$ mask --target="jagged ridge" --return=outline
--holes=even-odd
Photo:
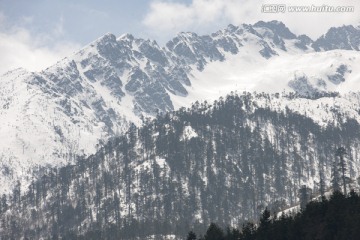
[[[240,26],[229,25],[227,28],[210,35],[200,36],[194,33],[181,33],[161,48],[155,41],[139,39],[129,34],[117,38],[110,33],[103,36],[73,55],[60,61],[53,66],[39,73],[30,73],[23,70],[15,70],[2,76],[0,86],[1,91],[0,106],[4,106],[0,113],[1,135],[4,140],[2,146],[1,184],[5,186],[23,177],[24,184],[30,180],[29,169],[38,166],[62,164],[67,161],[71,161],[76,154],[90,154],[94,152],[98,143],[123,131],[130,122],[141,124],[141,115],[152,116],[158,112],[172,111],[182,106],[188,106],[196,100],[213,100],[234,90],[247,90],[270,91],[294,90],[305,96],[312,96],[323,92],[347,89],[356,90],[359,59],[353,51],[335,51],[316,53],[315,51],[335,49],[351,49],[358,50],[359,29],[349,26],[330,29],[328,33],[315,42],[303,35],[297,37],[282,22],[272,21],[270,22],[259,22],[253,25],[244,24]],[[347,38],[334,38],[333,31],[347,35]],[[4,192],[10,187],[3,187]]]

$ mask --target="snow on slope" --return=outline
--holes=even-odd
[[[72,161],[75,154],[89,154],[95,151],[95,147],[98,142],[106,133],[94,114],[86,108],[72,107],[78,113],[73,116],[67,115],[59,106],[58,102],[64,99],[46,95],[39,89],[28,83],[24,83],[24,79],[32,79],[33,74],[21,69],[19,69],[5,75],[0,83],[1,94],[0,103],[3,109],[0,113],[0,131],[1,171],[2,177],[0,177],[1,190],[6,190],[8,184],[11,184],[21,176],[25,182],[29,181],[29,168],[33,168],[37,166],[45,166],[49,164],[63,164],[67,161]]]
[[[232,92],[256,92],[277,93],[286,92],[282,96],[295,90],[289,86],[289,81],[293,80],[299,77],[305,77],[313,86],[321,82],[320,89],[324,92],[337,92],[341,93],[341,97],[325,97],[318,99],[299,98],[291,99],[281,97],[277,98],[272,98],[270,103],[265,99],[260,97],[257,101],[260,107],[269,107],[274,110],[284,112],[286,108],[303,115],[305,115],[315,120],[319,125],[325,125],[330,122],[337,121],[334,117],[334,111],[338,112],[342,112],[351,119],[355,119],[360,123],[360,117],[359,113],[360,103],[359,95],[351,92],[355,92],[360,91],[360,52],[343,50],[334,50],[326,52],[315,52],[291,54],[284,52],[270,60],[265,59],[258,55],[251,54],[252,50],[248,50],[246,45],[244,51],[236,55],[226,54],[226,61],[220,62],[210,62],[204,71],[193,70],[191,79],[192,85],[186,88],[189,94],[186,98],[171,95],[172,101],[176,109],[182,107],[188,107],[196,101],[206,101],[211,102]],[[337,84],[329,80],[329,76],[333,76],[341,66],[347,66],[348,72],[345,73],[345,81]]]
[[[260,22],[254,25],[231,26],[208,36],[199,36],[194,33],[180,33],[162,49],[153,41],[138,39],[129,34],[117,38],[111,34],[107,34],[86,46],[78,52],[39,73],[31,73],[21,69],[15,70],[2,76],[0,82],[0,144],[1,159],[0,166],[0,183],[3,187],[0,192],[9,190],[8,184],[12,184],[18,179],[22,178],[26,182],[30,180],[29,169],[39,166],[60,165],[67,161],[72,161],[75,154],[90,154],[95,152],[98,143],[124,130],[129,122],[141,125],[140,115],[154,116],[157,111],[162,112],[190,106],[194,101],[212,101],[233,91],[260,91],[271,92],[292,91],[305,95],[329,91],[339,91],[343,93],[360,90],[360,59],[359,52],[354,50],[342,50],[343,39],[322,39],[323,43],[331,42],[332,49],[340,49],[318,53],[311,46],[313,41],[305,36],[295,36],[280,22],[273,21],[268,23]],[[303,99],[288,100],[274,98],[270,105],[265,99],[259,99],[259,105],[266,106],[284,111],[286,107],[312,117],[324,125],[332,116],[330,110],[337,109],[352,118],[359,120],[357,112],[359,104],[358,95],[342,98],[313,100]],[[340,31],[347,31],[347,26]]]
[[[226,54],[226,61],[209,63],[204,71],[193,70],[191,79],[192,85],[186,88],[189,94],[186,98],[172,95],[172,100],[176,109],[185,105],[189,106],[193,102],[198,101],[213,101],[233,91],[266,92],[270,93],[295,91],[289,85],[290,81],[305,77],[311,85],[318,86],[320,90],[333,92],[337,91],[341,93],[346,93],[350,91],[360,91],[360,52],[341,50],[336,50],[325,52],[316,52],[297,54],[289,54],[285,52],[278,56],[273,57],[269,60],[265,59],[258,55],[251,54],[253,50],[244,48],[240,53],[236,55]],[[329,76],[334,76],[337,69],[342,66],[347,66],[346,81],[337,84],[329,80]]]

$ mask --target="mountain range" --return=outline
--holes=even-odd
[[[140,39],[128,34],[117,37],[109,33],[89,44],[82,49],[41,72],[29,72],[23,69],[16,69],[7,73],[0,77],[0,107],[1,164],[0,168],[2,192],[8,192],[18,179],[27,184],[32,178],[31,171],[47,166],[58,166],[73,162],[76,155],[89,155],[93,153],[110,138],[121,134],[127,129],[130,123],[140,126],[145,118],[189,106],[196,101],[212,101],[233,91],[266,92],[270,93],[283,92],[295,92],[301,96],[296,103],[292,101],[278,102],[282,106],[275,105],[270,108],[282,110],[287,107],[313,117],[318,122],[325,124],[332,119],[321,110],[317,112],[316,106],[325,105],[327,109],[336,108],[353,118],[357,119],[358,100],[355,104],[352,97],[320,98],[313,101],[306,100],[334,91],[342,93],[359,90],[359,67],[360,29],[349,25],[332,29],[315,41],[304,35],[296,36],[283,23],[276,21],[266,22],[260,21],[253,25],[245,24],[238,26],[230,25],[226,28],[209,35],[200,36],[195,33],[180,33],[161,48],[155,41]]]

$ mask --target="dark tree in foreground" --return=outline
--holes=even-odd
[[[205,235],[205,240],[223,240],[224,238],[224,233],[222,229],[214,223],[211,223]]]
[[[211,239],[214,240],[228,239],[245,240],[265,240],[269,239],[274,240],[302,240],[306,239],[329,240],[358,240],[360,235],[360,197],[353,189],[347,197],[339,191],[334,192],[330,199],[317,202],[310,202],[305,209],[294,216],[286,216],[284,215],[279,218],[271,218],[268,210],[264,211],[260,220],[258,228],[251,223],[244,224],[241,231],[236,230],[223,232],[216,224],[211,224],[207,230],[205,240]],[[239,235],[234,235],[235,232]]]
[[[191,230],[188,234],[187,238],[185,239],[190,240],[196,240],[197,238],[196,234],[192,231]]]
[[[311,199],[312,191],[312,190],[305,185],[304,185],[300,188],[299,192],[300,206],[300,207],[302,210],[305,209],[306,206]]]

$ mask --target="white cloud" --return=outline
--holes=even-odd
[[[63,19],[61,18],[54,28],[53,32],[47,33],[32,34],[29,30],[21,26],[12,26],[10,27],[6,26],[6,19],[3,14],[0,13],[0,75],[10,70],[21,67],[31,71],[39,71],[57,62],[57,61],[70,54],[81,47],[78,44],[66,41],[60,41],[58,40],[64,31],[63,26]],[[25,20],[31,21],[30,17]]]
[[[328,28],[345,24],[351,24],[358,25],[360,22],[360,2],[356,0],[338,0],[328,1],[324,0],[320,1],[308,0],[297,1],[289,0],[194,0],[189,4],[163,0],[155,0],[151,2],[149,11],[143,20],[143,23],[150,34],[157,38],[167,38],[181,31],[195,31],[200,33],[204,33],[222,28],[231,23],[236,25],[244,23],[254,23],[260,20],[270,21],[275,19],[282,21],[293,31],[298,34],[307,34],[314,38],[326,32]],[[324,4],[334,6],[355,6],[355,12],[351,13],[278,13],[276,14],[262,13],[261,8],[263,4],[286,4],[287,6],[294,5],[314,5],[319,6]]]

